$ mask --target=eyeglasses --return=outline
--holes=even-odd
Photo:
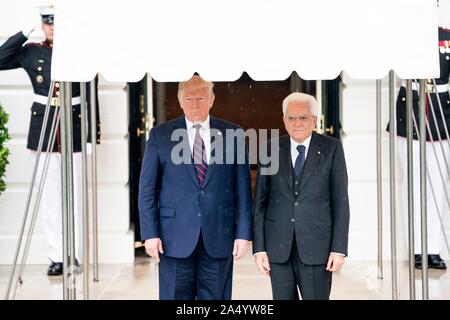
[[[304,115],[302,116],[285,116],[288,122],[295,123],[297,120],[304,124],[311,120],[313,116],[311,115]]]

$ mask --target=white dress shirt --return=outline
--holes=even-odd
[[[209,164],[211,151],[211,144],[210,123],[210,119],[209,114],[207,118],[204,122],[198,123],[194,123],[190,121],[185,117],[187,131],[188,133],[188,137],[191,153],[192,155],[193,153],[193,149],[195,138],[196,130],[194,126],[194,125],[199,124],[201,125],[201,128],[199,129],[199,133],[204,143],[207,163]]]
[[[291,157],[293,169],[295,167],[295,163],[297,158],[299,154],[298,149],[297,151],[297,146],[301,145],[305,146],[305,162],[306,160],[309,149],[311,139],[311,135],[302,143],[301,144],[295,141],[294,139],[290,138],[290,142],[291,148],[290,146],[291,152]]]

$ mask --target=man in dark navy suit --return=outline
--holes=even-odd
[[[159,289],[160,299],[181,299],[185,300],[202,299],[231,299],[233,259],[238,259],[244,256],[252,236],[251,191],[250,173],[245,146],[231,132],[235,132],[240,127],[230,123],[208,115],[214,101],[213,84],[196,75],[179,85],[178,97],[184,116],[157,126],[152,129],[147,143],[140,177],[139,206],[141,225],[141,233],[147,251],[159,264]],[[245,152],[244,161],[240,161],[239,148]]]

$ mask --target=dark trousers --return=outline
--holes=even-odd
[[[326,265],[306,265],[302,263],[299,256],[294,235],[294,238],[290,256],[286,263],[271,263],[271,280],[273,300],[299,300],[298,288],[303,300],[329,300],[332,280],[332,273],[326,270]]]
[[[178,258],[168,257],[164,255],[160,255],[159,272],[159,300],[231,300],[232,284],[232,275],[233,263],[232,256],[222,259],[215,259],[209,256],[205,249],[201,233],[198,243],[192,254],[186,258]]]

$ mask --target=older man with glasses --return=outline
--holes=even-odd
[[[288,135],[280,137],[278,143],[278,150],[272,150],[272,157],[279,155],[279,170],[265,174],[260,169],[271,166],[260,163],[258,168],[253,215],[254,242],[253,247],[257,269],[263,274],[271,277],[273,299],[294,300],[299,299],[298,288],[303,299],[329,299],[331,287],[332,273],[338,271],[342,265],[347,254],[349,219],[348,180],[343,148],[339,140],[313,132],[317,119],[317,105],[314,97],[301,93],[293,93],[283,100],[283,119]]]

